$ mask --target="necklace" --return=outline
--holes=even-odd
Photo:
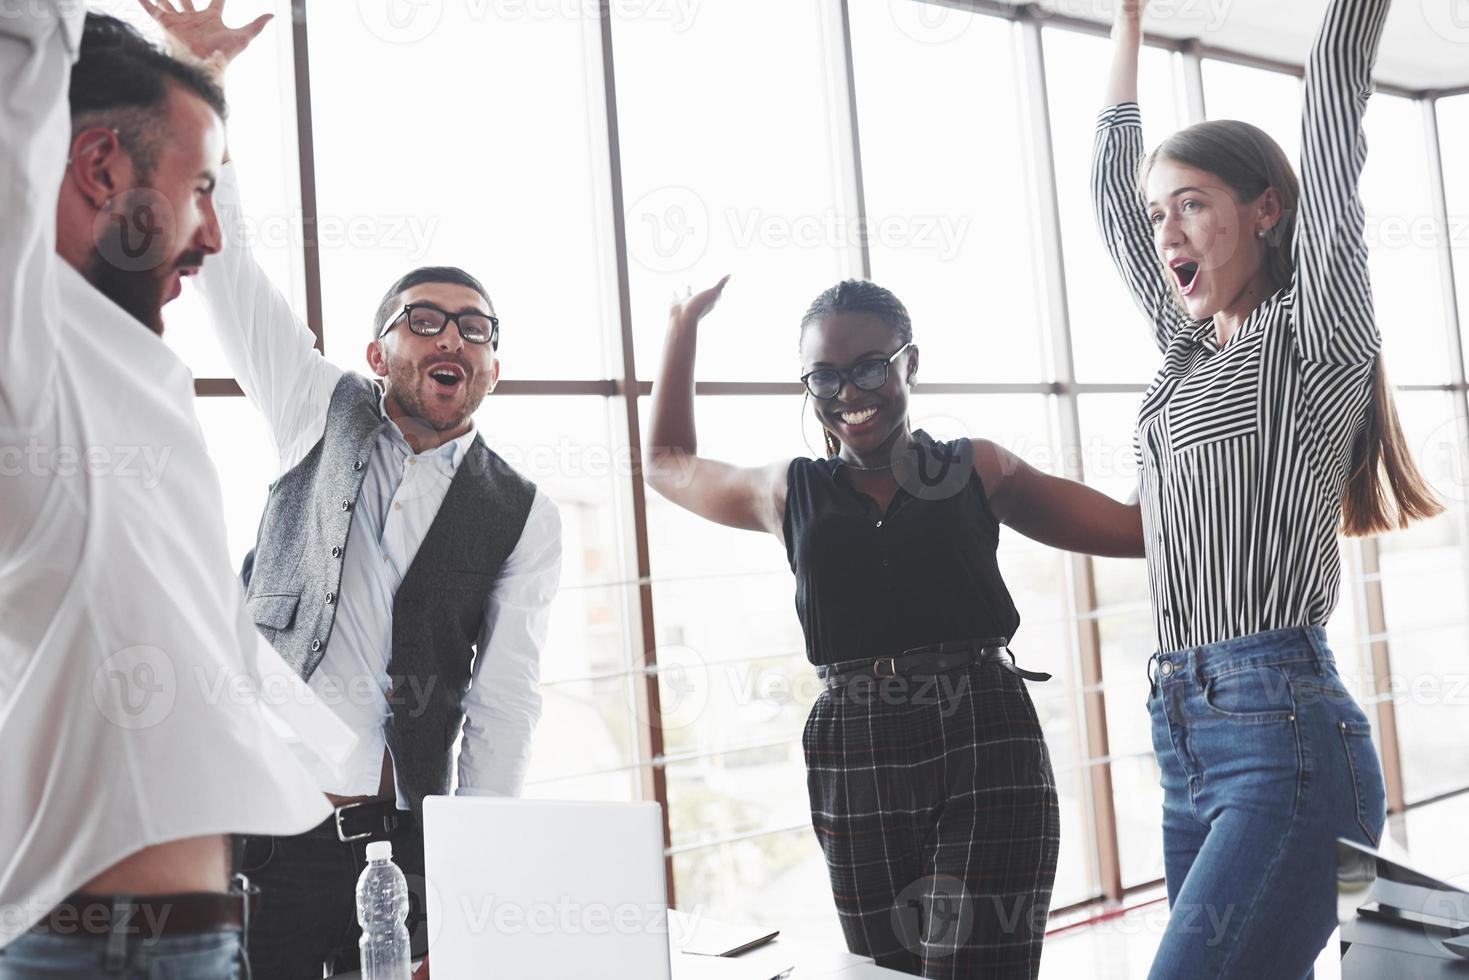
[[[844,461],[845,465],[854,470],[865,472],[883,471],[892,469],[896,460],[880,465],[868,466]],[[910,448],[913,444],[911,437],[905,449]]]

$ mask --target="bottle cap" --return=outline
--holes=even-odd
[[[366,857],[369,862],[376,861],[387,861],[391,860],[392,854],[392,846],[390,841],[375,841],[366,845]]]

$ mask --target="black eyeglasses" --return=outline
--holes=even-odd
[[[453,314],[428,304],[407,304],[399,315],[387,323],[378,334],[379,339],[400,322],[406,321],[409,331],[421,336],[435,336],[441,333],[450,322],[454,323],[461,336],[467,343],[478,344],[490,343],[494,349],[498,344],[498,320],[495,316],[471,312]]]
[[[894,354],[886,358],[873,358],[859,361],[846,371],[833,368],[819,368],[801,376],[801,380],[813,397],[824,400],[837,397],[845,381],[849,381],[856,387],[865,391],[874,391],[884,386],[887,380],[889,365],[914,344],[910,341],[897,350]]]

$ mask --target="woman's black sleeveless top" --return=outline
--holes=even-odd
[[[838,459],[794,459],[789,468],[784,527],[789,562],[796,578],[796,606],[812,663],[820,665],[856,659],[894,657],[907,649],[948,640],[1013,636],[1020,619],[1000,573],[996,559],[999,525],[988,504],[986,492],[974,469],[968,439],[939,443],[918,429],[912,450],[894,464],[900,488],[884,514],[873,499],[852,489],[837,474],[846,465]]]

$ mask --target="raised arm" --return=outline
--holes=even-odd
[[[1135,501],[1125,504],[1076,481],[1060,478],[1041,472],[1007,450],[987,440],[973,440],[975,468],[985,486],[991,510],[1003,524],[1038,542],[1063,550],[1108,557],[1143,557],[1144,538],[1140,507]]]
[[[81,4],[43,0],[0,11],[0,201],[3,205],[3,227],[0,231],[0,431],[27,432],[37,423],[47,392],[52,390],[59,315],[56,242],[57,201],[70,137],[70,115],[67,98],[71,66],[76,57],[85,11]]]
[[[718,284],[673,306],[661,366],[652,391],[652,415],[644,466],[646,481],[665,498],[706,519],[737,528],[764,531],[781,536],[788,461],[760,467],[740,467],[698,456],[694,416],[694,367],[698,324],[717,302],[729,277],[725,277]]]
[[[231,162],[222,168],[214,199],[221,231],[222,248],[195,278],[228,365],[248,399],[263,414],[280,456],[281,469],[289,468],[323,431],[332,392],[344,370],[324,358],[314,347],[315,337],[257,262],[244,235],[248,225],[240,199],[237,173]]]
[[[1365,215],[1356,191],[1367,152],[1361,124],[1371,89],[1371,74],[1390,0],[1331,0],[1306,65],[1302,131],[1300,211],[1295,234],[1295,338],[1302,359],[1340,364],[1362,363],[1373,358],[1381,345],[1375,322],[1364,233]]]
[[[214,199],[222,236],[222,251],[205,265],[196,279],[228,365],[247,397],[264,416],[281,458],[281,469],[292,466],[322,431],[333,388],[344,372],[315,351],[315,337],[255,260],[246,237],[249,224],[242,206],[236,167],[228,162],[221,172]],[[269,22],[266,14],[242,28],[230,29],[223,24],[224,0],[215,0],[199,9],[170,10],[148,0],[137,1],[164,29],[174,53],[201,61],[222,79],[227,68]]]
[[[1151,323],[1157,345],[1165,352],[1172,337],[1189,320],[1167,284],[1164,269],[1155,252],[1146,209],[1136,186],[1137,173],[1144,156],[1140,111],[1136,101],[1139,55],[1142,39],[1142,0],[1121,0],[1112,30],[1113,56],[1106,93],[1106,106],[1099,116],[1095,137],[1091,183],[1095,218],[1111,259],[1135,303]]]

